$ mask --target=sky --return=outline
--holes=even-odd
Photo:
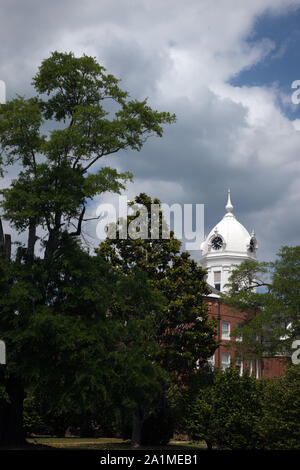
[[[154,138],[148,141],[141,152],[125,152],[105,158],[105,164],[134,173],[134,182],[128,185],[126,193],[129,199],[143,191],[167,204],[204,204],[205,234],[223,217],[229,187],[236,217],[250,232],[254,228],[259,245],[258,260],[272,260],[282,245],[294,246],[299,244],[300,224],[299,210],[300,206],[300,104],[292,103],[292,83],[300,78],[300,0],[184,0],[64,0],[0,0],[0,80],[5,80],[8,100],[19,94],[29,97],[35,94],[30,82],[41,62],[55,50],[93,56],[111,73],[121,79],[121,87],[137,99],[147,98],[152,108],[177,114],[177,123],[165,128],[164,138]],[[101,202],[116,201],[115,196],[106,194],[89,205],[89,215],[93,216]],[[95,224],[84,228],[90,239],[97,243]],[[14,173],[12,168],[1,182],[2,188]]]

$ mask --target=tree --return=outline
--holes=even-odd
[[[27,233],[27,244],[19,247],[15,261],[0,260],[1,279],[0,334],[7,342],[7,367],[0,372],[10,401],[2,402],[0,443],[20,444],[24,439],[21,417],[25,383],[32,378],[48,381],[53,371],[53,388],[69,389],[62,381],[72,381],[71,371],[79,347],[79,362],[84,371],[83,353],[86,341],[90,345],[90,328],[97,332],[99,341],[109,320],[102,317],[105,295],[101,299],[101,308],[94,305],[100,298],[92,296],[95,283],[86,284],[90,279],[76,264],[87,264],[89,273],[96,269],[71,240],[80,236],[83,223],[89,219],[85,214],[88,201],[106,191],[120,192],[131,176],[128,172],[120,173],[108,167],[97,167],[99,159],[122,150],[140,150],[150,135],[162,136],[163,125],[174,122],[176,116],[152,110],[145,101],[130,100],[127,92],[122,91],[116,78],[110,74],[93,58],[85,55],[79,58],[70,53],[55,52],[43,62],[32,81],[38,96],[28,99],[19,96],[0,107],[0,170],[12,164],[19,169],[19,174],[8,187],[1,191],[3,215],[20,234]],[[92,321],[81,302],[89,295],[96,320]],[[82,298],[75,295],[74,303],[65,292],[77,285],[80,293],[85,288]],[[43,250],[38,258],[35,248],[38,238]],[[84,377],[79,380],[91,382],[91,371]],[[72,265],[74,269],[66,276],[66,267]],[[78,284],[72,284],[75,278],[80,280]],[[96,349],[101,347],[102,342],[98,341]],[[57,382],[58,370],[62,378]],[[59,302],[67,297],[68,302]],[[95,346],[92,339],[90,347]]]
[[[247,450],[261,448],[261,443],[257,429],[262,416],[262,383],[246,373],[241,377],[237,369],[229,368],[224,371],[217,370],[212,377],[212,382],[201,388],[191,401],[187,402],[185,428],[195,440],[205,440],[209,450],[216,446],[221,449]]]
[[[299,390],[300,370],[299,366],[293,366],[287,369],[286,376],[259,380],[252,377],[246,372],[241,377],[237,369],[229,368],[224,371],[218,370],[213,372],[206,382],[196,390],[191,393],[187,390],[182,393],[179,400],[184,408],[183,419],[180,424],[182,430],[189,433],[192,438],[197,441],[204,440],[210,450],[214,447],[221,449],[244,450],[294,450],[299,449],[300,428],[299,423]]]
[[[237,345],[242,347],[246,345],[257,356],[273,356],[278,353],[291,357],[293,350],[293,342],[300,338],[300,247],[282,247],[275,262],[267,263],[261,263],[254,261],[245,261],[233,271],[229,280],[229,291],[222,296],[224,302],[250,313],[236,334],[243,334],[243,344]]]
[[[136,214],[129,215],[128,220],[119,220],[116,225],[111,225],[108,229],[108,237],[95,252],[111,265],[116,273],[121,273],[134,278],[144,278],[143,285],[149,284],[155,292],[160,292],[166,303],[155,312],[152,306],[141,310],[135,302],[130,301],[130,291],[128,290],[129,301],[122,305],[116,299],[115,306],[111,313],[122,320],[129,334],[126,349],[131,356],[131,349],[136,347],[135,335],[131,335],[129,331],[134,331],[132,325],[142,329],[144,336],[149,338],[152,345],[152,351],[143,346],[144,338],[135,360],[135,368],[123,368],[123,383],[128,385],[122,395],[130,398],[129,407],[133,414],[132,445],[141,445],[143,424],[150,415],[154,415],[157,403],[163,403],[167,388],[173,382],[186,386],[202,371],[204,365],[216,348],[214,323],[208,320],[208,314],[202,298],[209,291],[204,279],[205,271],[192,260],[187,252],[180,252],[180,243],[171,231],[169,238],[165,237],[167,228],[162,216],[160,201],[141,193],[130,206]],[[160,380],[147,382],[149,371],[155,371]],[[146,367],[147,375],[140,373],[144,363]],[[139,370],[138,374],[133,374],[135,369]],[[123,361],[128,362],[127,355]],[[112,232],[114,238],[109,238]],[[130,234],[125,238],[124,233]],[[157,211],[152,210],[154,205]],[[155,230],[156,236],[152,237]]]
[[[103,401],[107,391],[105,386],[106,378],[110,373],[110,364],[106,353],[112,337],[113,323],[105,314],[110,305],[110,294],[112,281],[105,265],[76,246],[75,240],[67,238],[58,251],[55,263],[44,260],[36,260],[29,271],[26,264],[19,262],[12,263],[6,273],[6,285],[2,284],[3,289],[0,301],[1,321],[1,335],[5,340],[9,354],[2,378],[5,385],[10,403],[6,400],[2,400],[2,408],[0,434],[2,444],[12,445],[17,436],[11,418],[18,416],[20,439],[23,434],[21,423],[23,395],[14,401],[16,391],[30,388],[34,393],[45,413],[59,418],[64,415],[70,421],[72,416],[88,414],[93,411],[97,401]]]
[[[264,443],[264,449],[273,450],[300,450],[300,399],[299,395],[300,383],[300,366],[293,366],[288,368],[285,376],[266,380],[264,384],[263,395],[264,400],[262,404],[263,416],[258,426],[258,431]]]
[[[115,77],[109,74],[92,57],[84,56],[78,59],[71,53],[53,52],[51,57],[43,61],[33,80],[34,87],[38,93],[37,97],[27,99],[20,97],[0,106],[0,145],[4,165],[21,164],[21,170],[18,177],[11,186],[3,191],[4,200],[2,204],[4,215],[20,232],[28,230],[28,255],[33,256],[36,239],[36,230],[39,226],[46,230],[45,257],[51,257],[58,246],[61,233],[66,230],[74,236],[80,235],[87,201],[107,190],[117,192],[124,188],[123,184],[132,176],[128,173],[118,174],[116,170],[105,167],[92,174],[88,173],[101,158],[125,149],[140,150],[149,136],[153,135],[162,136],[162,124],[174,122],[175,116],[168,113],[154,111],[144,102],[129,100],[128,93],[121,90]],[[58,128],[43,136],[42,132],[49,121],[57,122]],[[113,102],[117,109],[114,114],[107,105],[109,101]],[[75,231],[70,228],[73,220],[77,220]]]

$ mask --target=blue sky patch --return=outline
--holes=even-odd
[[[229,83],[234,86],[259,86],[276,87],[281,94],[291,96],[293,91],[290,87],[294,80],[300,80],[300,8],[297,9],[283,16],[276,16],[267,12],[260,16],[257,20],[254,30],[248,38],[248,42],[251,43],[267,38],[273,42],[275,46],[273,50],[261,61],[249,69],[243,71],[239,74],[231,79]],[[300,106],[292,105],[292,102],[288,103],[280,102],[280,106],[285,114],[291,119],[300,118]]]

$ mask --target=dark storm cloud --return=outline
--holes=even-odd
[[[9,99],[17,93],[31,95],[34,91],[30,84],[40,62],[54,50],[73,51],[77,55],[85,53],[96,57],[110,72],[122,79],[121,86],[138,99],[149,97],[150,105],[161,110],[167,110],[177,115],[177,123],[166,129],[163,139],[150,140],[141,153],[127,153],[107,159],[105,163],[134,172],[135,182],[129,189],[131,195],[145,188],[164,202],[205,203],[205,233],[223,216],[227,190],[231,188],[235,215],[249,229],[255,228],[260,244],[260,258],[272,257],[282,245],[298,243],[296,234],[300,232],[299,217],[295,216],[300,203],[298,151],[300,143],[299,133],[276,106],[276,90],[265,90],[261,88],[234,87],[227,84],[230,77],[260,61],[276,47],[267,39],[247,44],[247,38],[253,29],[257,16],[269,8],[279,15],[290,5],[300,4],[294,1],[272,0],[246,2],[220,1],[217,6],[211,1],[188,0],[184,3],[171,0],[152,2],[144,0],[88,1],[2,0],[0,22],[0,79],[5,80]]]
[[[0,69],[1,79],[6,81],[9,96],[18,91],[30,93],[30,82],[42,59],[48,57],[51,52],[56,49],[66,51],[79,49],[91,55],[97,55],[99,60],[113,73],[120,78],[124,78],[124,84],[138,95],[143,91],[143,97],[150,92],[155,83],[155,78],[159,70],[159,66],[168,61],[162,50],[158,54],[151,50],[148,57],[138,40],[124,34],[124,27],[130,34],[130,28],[134,27],[134,8],[139,12],[139,2],[125,1],[118,7],[118,2],[101,1],[57,0],[48,1],[42,0],[2,0],[1,4],[0,33]],[[118,23],[123,26],[118,28]]]
[[[152,181],[156,192],[160,181],[165,202],[171,204],[176,202],[185,203],[205,203],[205,231],[208,232],[224,214],[228,188],[231,188],[234,211],[238,219],[250,231],[254,228],[259,239],[263,256],[270,257],[280,248],[279,238],[284,243],[288,241],[295,243],[293,234],[300,232],[299,220],[291,217],[291,208],[287,207],[279,221],[276,215],[276,206],[283,202],[286,190],[290,185],[293,176],[290,171],[284,171],[284,165],[277,164],[264,166],[257,161],[255,148],[248,150],[254,154],[245,165],[231,162],[231,156],[235,151],[235,146],[245,131],[250,130],[246,120],[246,109],[241,105],[230,102],[217,104],[216,97],[207,91],[206,96],[211,95],[211,104],[204,106],[183,102],[174,104],[178,118],[177,123],[165,131],[165,138],[150,141],[141,154],[124,154],[114,159],[114,164],[123,169],[129,168],[134,174],[136,179],[140,181],[146,178]],[[181,186],[182,192],[163,192],[164,182],[175,182]]]

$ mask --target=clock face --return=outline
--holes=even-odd
[[[212,239],[211,243],[214,249],[219,250],[223,245],[223,241],[221,237],[220,236],[216,236]]]

